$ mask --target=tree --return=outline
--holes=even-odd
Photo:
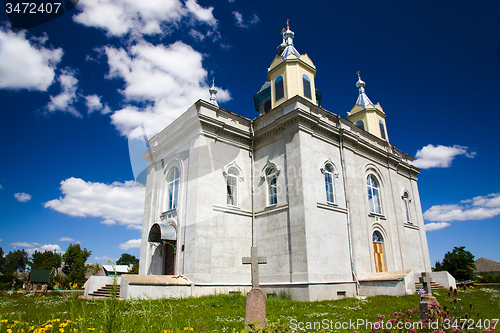
[[[12,251],[8,253],[5,257],[5,265],[4,263],[5,271],[8,273],[20,272],[24,272],[29,262],[28,259],[28,254],[24,249],[22,250],[17,250],[13,252]]]
[[[62,258],[61,254],[49,251],[40,252],[36,250],[32,255],[32,257],[30,265],[32,269],[56,269],[61,267],[62,262]]]
[[[85,281],[85,275],[87,271],[87,267],[85,266],[85,262],[91,254],[91,251],[88,251],[85,247],[82,251],[80,244],[70,244],[65,252],[62,257],[63,261],[64,261],[63,272],[66,276],[66,283],[75,283],[79,286],[83,285]]]
[[[1,269],[3,276],[0,277],[0,290],[11,289],[20,287],[23,283],[19,277],[23,276],[18,273],[24,272],[28,263],[28,253],[23,250],[18,250],[9,252],[5,257],[2,257],[3,264]],[[3,249],[1,253],[3,256]]]
[[[3,249],[0,246],[0,272],[3,273],[4,271],[4,267],[5,261]]]
[[[460,247],[454,247],[453,251],[446,253],[442,262],[436,262],[435,271],[448,271],[455,279],[459,281],[472,280],[474,277],[475,264],[474,259],[474,255],[470,252],[465,250],[465,245]]]
[[[127,253],[123,253],[117,261],[116,264],[119,265],[128,265],[133,264],[131,265],[137,264],[139,263],[139,259],[138,259],[133,255]]]
[[[117,261],[116,264],[119,265],[133,265],[132,268],[129,273],[133,274],[137,274],[138,273],[139,263],[139,259],[138,259],[133,255],[127,253],[123,253]]]

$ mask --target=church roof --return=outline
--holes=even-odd
[[[356,102],[357,105],[361,105],[365,107],[365,109],[368,105],[372,104],[370,105],[374,106],[373,102],[369,99],[365,92],[364,85],[365,87],[365,82],[361,80],[361,79],[358,73],[358,80],[356,84],[359,90],[359,94],[358,98]]]
[[[281,56],[285,58],[285,61],[289,55],[293,54],[298,58],[300,58],[300,54],[296,49],[293,44],[293,42],[294,32],[290,30],[289,23],[288,19],[287,22],[287,27],[286,31],[283,32],[283,44],[281,45],[286,45],[284,50],[282,51]]]

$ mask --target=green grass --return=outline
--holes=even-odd
[[[95,301],[79,299],[69,296],[20,296],[4,295],[0,297],[0,332],[27,332],[32,327],[31,332],[90,332],[89,328],[104,332],[182,332],[190,328],[195,332],[240,332],[244,328],[245,298],[238,294],[193,298],[149,300],[117,300]],[[420,299],[416,294],[402,297],[377,296],[364,299],[350,298],[335,301],[301,302],[275,297],[267,297],[266,302],[267,318],[270,324],[280,322],[281,331],[289,332],[303,324],[305,329],[309,323],[311,329],[296,332],[319,332],[318,327],[328,322],[330,326],[323,332],[352,332],[354,329],[335,329],[335,323],[364,320],[375,323],[382,314],[388,320],[393,313],[418,307]],[[494,319],[500,318],[500,290],[485,288],[462,291],[457,294],[448,296],[448,290],[442,290],[434,294],[442,306],[447,306],[451,316],[460,317],[466,314],[475,320]],[[462,332],[482,332],[481,328]],[[412,314],[412,320],[418,318],[418,312]],[[363,328],[355,330],[361,332],[370,331]],[[499,323],[494,332],[500,332]],[[472,310],[469,304],[473,304]]]

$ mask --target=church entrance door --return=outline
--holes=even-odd
[[[383,246],[383,239],[381,235],[377,230],[373,234],[373,243],[374,257],[376,272],[385,272],[385,264]]]
[[[176,246],[176,241],[174,240],[167,240],[169,241],[164,241],[164,260],[163,275],[174,275]]]

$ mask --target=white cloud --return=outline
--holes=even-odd
[[[65,251],[61,251],[61,249],[59,245],[55,244],[48,244],[40,246],[39,247],[40,244],[35,242],[31,243],[23,242],[14,242],[14,243],[9,244],[15,248],[23,248],[27,253],[31,255],[32,254],[36,251],[42,252],[47,251],[51,251],[59,253],[63,253]]]
[[[75,109],[73,105],[77,98],[76,94],[78,81],[75,77],[75,72],[69,69],[62,69],[61,73],[57,79],[60,83],[61,88],[61,92],[56,96],[50,96],[50,101],[46,107],[49,112],[61,111],[65,111],[70,113],[74,116],[80,118],[82,117],[80,113]]]
[[[212,13],[213,7],[205,8],[201,7],[195,0],[189,0],[184,3],[178,0],[144,0],[140,1],[132,0],[87,0],[79,3],[81,12],[73,17],[74,21],[84,25],[93,27],[105,30],[108,36],[123,36],[127,34],[150,35],[168,33],[170,29],[174,28],[179,25],[184,18],[188,18],[187,23],[192,24],[199,22],[206,24],[213,28],[217,27],[217,22]]]
[[[101,102],[101,96],[97,96],[96,94],[92,94],[94,95],[83,96],[85,99],[85,103],[88,111],[88,115],[95,111],[100,111],[101,114],[106,114],[111,112],[110,107],[109,109],[108,105],[103,105]]]
[[[439,230],[447,227],[451,225],[451,223],[445,222],[435,222],[431,223],[425,224],[425,231],[429,231]]]
[[[124,80],[126,87],[121,91],[128,101],[148,102],[148,106],[141,108],[131,105],[126,105],[111,116],[112,122],[122,135],[127,135],[135,128],[146,121],[158,115],[168,113],[172,120],[178,117],[185,109],[176,112],[172,111],[191,104],[200,99],[209,100],[209,87],[206,83],[207,73],[202,64],[202,55],[189,46],[179,41],[168,46],[156,45],[143,41],[131,47],[128,51],[122,48],[119,49],[107,46],[104,49],[107,56],[110,69],[109,78],[119,78]],[[230,100],[230,95],[226,90],[219,88],[217,98],[219,102]]]
[[[103,218],[103,223],[109,224],[113,221],[128,228],[140,230],[142,225],[145,189],[139,186],[133,181],[127,181],[123,183],[115,182],[110,185],[101,183],[87,182],[81,179],[72,177],[62,181],[60,189],[64,196],[44,203],[44,208],[50,208],[61,213],[76,217],[98,217]]]
[[[6,31],[0,27],[0,43],[1,47],[0,58],[0,89],[18,90],[22,89],[42,91],[46,91],[53,81],[55,74],[55,68],[62,58],[63,52],[61,48],[53,49],[44,47],[48,39],[47,37],[25,39],[25,32],[15,33]]]
[[[141,246],[141,239],[133,239],[121,244],[118,247],[123,250],[128,250],[132,248],[140,248]]]
[[[423,215],[425,220],[439,222],[447,222],[471,220],[479,220],[491,218],[500,215],[500,193],[495,193],[484,196],[480,196],[470,199],[461,201],[460,204],[455,204],[435,205],[428,209]]]
[[[60,241],[74,242],[74,239],[69,237],[62,237],[57,240]]]
[[[259,17],[255,14],[254,13],[246,24],[244,20],[242,14],[236,11],[233,11],[232,13],[234,17],[236,26],[242,28],[248,28],[252,25],[259,23],[260,21]]]
[[[22,193],[15,193],[14,196],[14,198],[16,198],[18,202],[27,202],[31,200],[32,196],[30,194]]]
[[[18,247],[23,247],[32,248],[37,246],[41,244],[37,243],[34,243],[20,242],[16,242],[9,244],[15,248]]]
[[[2,187],[4,186],[0,185],[0,190],[4,188]]]
[[[41,252],[42,251],[46,251],[61,252],[61,249],[59,245],[55,244],[46,244],[48,245],[44,245],[39,248]]]
[[[470,158],[474,158],[476,154],[475,152],[467,152],[468,147],[456,145],[452,146],[444,146],[442,145],[434,146],[430,144],[417,151],[416,155],[416,159],[414,161],[414,165],[422,169],[427,169],[437,167],[445,168],[450,167],[452,162],[456,156],[460,155],[464,155]]]

